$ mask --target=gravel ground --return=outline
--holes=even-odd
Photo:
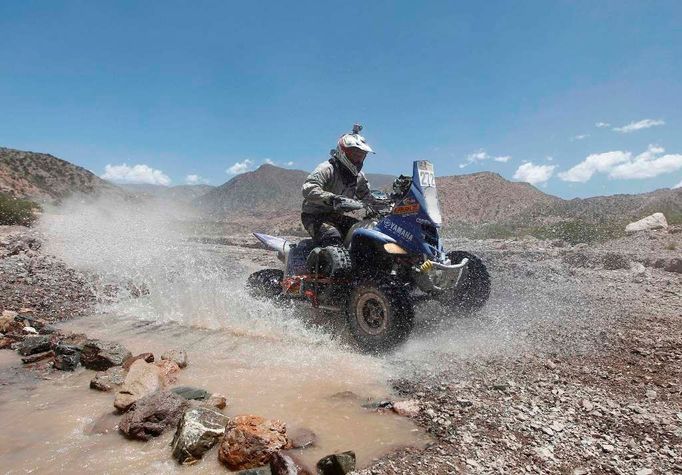
[[[682,473],[682,269],[678,268],[682,250],[682,230],[673,228],[665,231],[650,232],[591,246],[532,240],[448,241],[448,248],[467,249],[483,257],[493,277],[493,295],[482,315],[461,321],[456,333],[448,333],[454,326],[435,320],[420,322],[411,343],[388,360],[403,371],[392,383],[400,399],[416,399],[421,409],[412,419],[434,438],[426,449],[407,448],[391,453],[358,474],[522,473],[621,474]],[[95,301],[96,279],[65,267],[58,259],[40,253],[40,235],[24,228],[0,227],[0,311],[30,307],[35,316],[52,322],[87,312]],[[240,245],[237,241],[225,244],[241,248],[244,260],[260,255],[264,265],[271,256]],[[443,347],[433,335],[453,340]]]

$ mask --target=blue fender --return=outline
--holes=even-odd
[[[381,244],[392,243],[396,243],[396,240],[388,235],[381,232],[373,229],[359,228],[353,234],[351,241],[351,249],[355,240],[360,237],[365,237],[371,240]]]

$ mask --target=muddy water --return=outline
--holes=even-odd
[[[295,451],[299,458],[312,466],[321,457],[334,451],[355,450],[361,466],[396,447],[422,445],[427,439],[408,420],[392,414],[377,414],[360,407],[365,400],[388,396],[383,371],[379,361],[347,352],[318,347],[301,348],[290,343],[239,336],[227,331],[190,328],[173,324],[157,324],[110,315],[69,322],[64,328],[84,332],[93,337],[113,338],[124,343],[134,352],[152,351],[156,354],[173,347],[185,348],[189,352],[190,364],[181,374],[177,385],[193,385],[228,395],[227,415],[256,414],[285,421],[289,428],[308,428],[320,437],[317,447]],[[0,391],[0,418],[5,429],[0,432],[0,464],[4,473],[164,473],[187,472],[205,473],[224,472],[214,449],[198,466],[178,467],[171,457],[169,445],[173,431],[147,443],[128,441],[114,430],[101,434],[90,433],[97,418],[106,417],[105,426],[113,427],[117,419],[111,415],[113,395],[88,389],[93,372],[81,369],[74,374],[56,373],[50,381],[42,382],[27,390],[20,388]],[[18,358],[10,353],[11,357],[0,360],[0,365],[18,365]],[[345,391],[353,392],[359,398],[332,396]]]

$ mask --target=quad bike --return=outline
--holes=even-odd
[[[437,196],[433,165],[427,161],[414,161],[412,177],[401,176],[394,181],[392,194],[373,191],[371,205],[343,198],[334,206],[340,213],[366,208],[366,216],[349,230],[343,246],[315,247],[311,238],[294,243],[282,238],[259,233],[253,233],[267,248],[277,252],[286,270],[266,269],[254,272],[247,281],[251,294],[278,300],[304,301],[316,308],[345,314],[350,332],[361,349],[372,352],[384,351],[393,348],[405,340],[411,331],[414,319],[414,304],[422,300],[436,299],[449,307],[471,312],[481,308],[489,298],[490,278],[485,266],[478,257],[463,251],[445,252],[439,233],[442,221]]]

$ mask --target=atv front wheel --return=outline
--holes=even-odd
[[[282,286],[281,286],[284,275],[283,270],[273,269],[263,269],[253,273],[248,277],[247,284],[247,289],[250,295],[256,297],[261,297],[273,299],[280,297],[282,294]]]
[[[414,315],[413,306],[407,291],[388,281],[361,281],[355,286],[350,295],[347,303],[346,312],[350,331],[360,348],[368,352],[379,352],[389,350],[397,346],[405,340],[411,331],[413,325]]]
[[[489,298],[491,286],[489,273],[480,258],[470,253],[462,251],[454,251],[446,254],[452,264],[459,264],[465,257],[469,260],[466,272],[459,284],[454,290],[450,290],[448,294],[441,299],[443,303],[449,306],[468,311],[474,311],[482,308]]]

